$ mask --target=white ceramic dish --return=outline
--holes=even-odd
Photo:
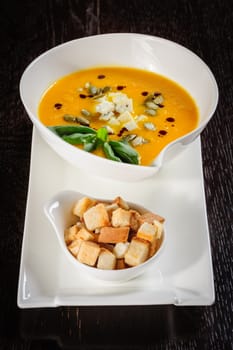
[[[34,129],[32,144],[31,169],[21,259],[18,289],[18,306],[22,308],[41,307],[54,307],[64,305],[137,305],[160,304],[193,305],[211,305],[214,301],[214,287],[211,254],[203,184],[200,142],[199,138],[174,160],[165,165],[155,178],[151,178],[138,183],[123,183],[92,176],[76,169],[53,152]],[[101,282],[89,277],[84,273],[77,273],[75,266],[65,258],[53,229],[44,214],[43,207],[44,203],[56,193],[71,188],[95,197],[110,198],[119,195],[131,202],[139,203],[159,213],[166,218],[166,247],[157,262],[153,267],[140,276],[128,282],[118,283]]]
[[[71,211],[72,206],[80,199],[86,195],[76,191],[60,191],[45,203],[44,208],[45,213],[52,225],[61,247],[63,253],[69,260],[77,268],[77,272],[81,271],[95,278],[106,281],[113,282],[123,282],[134,278],[145,272],[151,265],[156,264],[157,260],[161,253],[164,247],[166,234],[163,231],[162,238],[162,242],[157,252],[149,259],[145,262],[137,266],[125,269],[117,270],[103,270],[80,263],[68,250],[64,238],[64,232],[67,227],[74,223],[74,216]],[[149,209],[144,208],[137,204],[128,202],[129,206],[143,214],[144,213],[149,211]]]
[[[214,76],[206,64],[195,54],[182,46],[168,40],[147,35],[137,34],[116,33],[93,36],[71,41],[58,46],[46,52],[33,61],[23,73],[20,83],[20,96],[27,112],[33,123],[47,143],[63,158],[77,167],[103,177],[125,181],[134,181],[143,179],[154,175],[162,165],[179,153],[186,146],[195,140],[205,127],[213,115],[218,101],[218,89]],[[199,108],[200,116],[200,123],[194,131],[171,143],[160,153],[151,166],[140,166],[116,162],[98,157],[74,147],[63,141],[44,126],[38,119],[38,104],[43,94],[48,87],[59,78],[72,72],[97,65],[118,65],[129,66],[149,70],[165,76],[175,81],[185,88],[195,100]]]

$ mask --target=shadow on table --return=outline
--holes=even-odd
[[[201,326],[201,318],[205,308],[198,307],[177,307],[172,306],[153,306],[101,307],[61,307],[54,309],[29,309],[20,311],[20,333],[23,339],[35,343],[43,343],[43,350],[48,344],[48,349],[114,349],[132,347],[140,349],[147,345],[163,343],[179,338],[194,337],[199,333]]]

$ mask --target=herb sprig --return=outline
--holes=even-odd
[[[103,151],[106,157],[111,160],[121,162],[133,164],[139,164],[139,155],[137,151],[129,145],[129,144],[126,140],[122,139],[118,141],[108,140],[108,132],[106,128],[102,127],[97,130],[91,128],[86,126],[74,126],[61,125],[57,126],[49,126],[48,128],[58,136],[67,142],[73,145],[82,145],[84,151],[91,152],[98,148],[102,148]]]

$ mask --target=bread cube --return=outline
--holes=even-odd
[[[149,253],[149,257],[153,256],[158,249],[159,247],[159,241],[160,240],[156,239],[152,242],[151,241]]]
[[[130,222],[130,227],[133,231],[137,231],[141,224],[141,215],[138,211],[134,210],[131,209],[130,211],[131,215]]]
[[[151,212],[147,212],[143,214],[142,214],[140,219],[140,223],[147,222],[152,224],[156,219],[158,221],[162,223],[166,220],[164,218],[158,215]]]
[[[71,243],[73,240],[77,239],[77,234],[79,229],[77,225],[72,225],[71,227],[67,228],[64,232],[64,239],[67,245]]]
[[[113,249],[115,245],[114,244],[104,243],[99,242],[101,248],[104,248],[110,251],[111,252],[113,252]]]
[[[130,226],[131,218],[131,212],[127,210],[120,208],[118,208],[112,212],[112,216],[111,220],[112,224],[113,227],[117,227]]]
[[[83,214],[83,218],[86,226],[88,230],[92,231],[96,229],[101,227],[108,226],[110,223],[109,216],[105,206],[103,203],[100,203],[90,208]]]
[[[78,238],[85,240],[94,240],[94,235],[87,230],[87,229],[83,227],[78,231],[77,235],[77,239]]]
[[[129,210],[129,207],[127,203],[119,196],[115,198],[113,202],[114,203],[115,203],[120,207],[124,209]]]
[[[120,243],[116,243],[113,249],[113,253],[114,253],[117,259],[120,259],[124,258],[125,254],[127,251],[129,247],[129,242],[118,242]]]
[[[137,234],[137,237],[143,239],[147,240],[152,243],[153,242],[157,239],[157,227],[152,224],[145,222],[139,227]]]
[[[99,234],[93,232],[92,234],[93,238],[92,240],[95,242],[98,242]]]
[[[116,257],[113,253],[108,250],[102,247],[98,258],[97,264],[97,268],[102,269],[110,270],[115,269],[116,263]]]
[[[111,203],[113,204],[108,204],[106,205],[106,209],[110,216],[111,216],[113,211],[119,208],[119,206],[115,203]]]
[[[125,263],[129,265],[130,266],[136,266],[142,263],[148,259],[149,255],[150,243],[147,241],[136,237],[131,240],[131,241],[128,249],[125,255]]]
[[[112,243],[125,242],[128,240],[129,228],[130,227],[116,227],[118,228],[112,227],[103,227],[100,232],[98,240],[98,242],[107,243]]]
[[[123,259],[117,259],[116,264],[116,269],[125,269],[127,267],[125,263],[125,260]]]
[[[69,250],[72,254],[73,255],[77,258],[77,257],[81,244],[84,241],[81,239],[77,239],[73,241],[71,241],[73,242],[69,244],[68,247]]]
[[[82,241],[81,246],[80,246],[77,258],[80,262],[88,265],[93,266],[95,265],[99,255],[101,247],[96,243],[92,241]]]
[[[157,239],[160,239],[162,237],[163,229],[163,225],[160,221],[156,220],[155,221],[154,219],[153,224],[157,229]]]
[[[96,200],[92,199],[88,197],[84,197],[77,201],[73,208],[73,214],[81,218],[82,218],[85,211],[86,211],[92,206],[96,204]]]

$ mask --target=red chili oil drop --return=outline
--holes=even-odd
[[[104,79],[106,76],[102,74],[101,74],[96,77],[99,79]]]
[[[117,85],[117,90],[122,90],[127,87],[125,86],[119,85],[118,87]]]
[[[161,130],[157,133],[159,133],[159,136],[165,136],[167,133],[167,131],[163,130]]]
[[[60,103],[56,103],[55,102],[54,107],[59,110],[60,109],[62,108],[62,104]]]
[[[165,119],[169,122],[175,122],[175,119],[173,117],[169,117]]]
[[[119,132],[117,136],[119,137],[122,136],[125,131],[127,131],[127,130],[124,126]]]
[[[86,97],[86,95],[84,94],[79,94],[80,98],[85,99]]]

